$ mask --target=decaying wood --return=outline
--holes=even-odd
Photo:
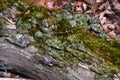
[[[17,47],[6,42],[5,43],[5,39],[0,38],[0,71],[5,71],[7,74],[8,72],[11,73],[18,75],[19,75],[24,78],[24,77],[29,79],[36,80],[67,80],[66,77],[61,75],[58,71],[55,71],[51,68],[53,67],[50,67],[46,65],[45,64],[45,68],[42,72],[38,67],[36,67],[38,64],[40,62],[35,59],[33,60],[31,56],[32,56],[31,53],[26,51],[26,50],[18,48]],[[40,58],[39,55],[38,58]],[[50,70],[51,72],[51,73],[49,72]],[[42,63],[44,63],[43,61]]]

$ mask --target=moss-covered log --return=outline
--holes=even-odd
[[[82,14],[78,12],[74,13],[67,11],[60,11],[58,10],[54,11],[50,11],[43,8],[39,6],[33,5],[31,5],[28,1],[27,3],[20,1],[10,2],[11,7],[10,8],[6,7],[6,8],[2,7],[1,9],[2,17],[0,17],[1,22],[0,23],[0,27],[1,37],[3,37],[10,43],[16,45],[16,46],[21,48],[25,51],[24,49],[28,48],[31,45],[33,45],[39,50],[35,53],[39,53],[39,56],[32,58],[34,61],[29,62],[29,58],[24,61],[19,61],[27,57],[16,57],[18,55],[23,53],[21,53],[17,51],[15,52],[11,51],[10,53],[9,49],[3,50],[2,50],[0,46],[0,59],[5,59],[5,61],[11,64],[15,64],[17,66],[21,67],[28,72],[23,73],[23,75],[25,75],[36,80],[42,80],[40,79],[47,80],[65,80],[69,79],[72,80],[81,79],[88,80],[92,80],[93,78],[98,79],[104,78],[105,79],[113,79],[116,74],[120,71],[120,48],[119,50],[120,45],[119,41],[113,39],[109,36],[103,32],[99,19],[90,16],[86,14]],[[82,70],[84,74],[92,70],[92,74],[87,76],[86,79],[83,75],[79,76],[78,76],[77,70]],[[11,25],[9,21],[9,19],[15,22],[15,24],[17,28],[12,30],[11,29],[8,25]],[[12,15],[13,14],[9,14],[12,9],[13,11],[13,7],[19,12],[15,14],[14,13],[15,17],[8,17]],[[27,40],[26,36],[30,36],[35,39],[34,40],[33,42]],[[9,56],[14,59],[14,58],[19,60],[12,61],[8,60],[8,56]],[[34,69],[41,69],[38,72]],[[36,65],[38,67],[33,67],[32,65]],[[26,62],[23,66],[22,62]],[[2,3],[7,5],[9,5],[4,2]],[[76,69],[76,72],[71,70]],[[69,73],[70,75],[71,73],[72,77],[70,77]],[[94,77],[92,75],[96,74]],[[16,55],[15,58],[13,55]],[[77,75],[74,75],[75,72]],[[15,54],[10,54],[13,53]],[[36,62],[35,64],[33,63]],[[36,74],[39,73],[41,74]]]

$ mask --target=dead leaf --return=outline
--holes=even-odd
[[[113,31],[112,31],[107,34],[114,38],[116,37],[116,33]]]

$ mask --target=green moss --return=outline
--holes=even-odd
[[[96,63],[101,64],[102,64],[104,60],[110,67],[112,67],[120,69],[120,51],[119,46],[120,48],[120,42],[113,39],[112,38],[109,42],[105,39],[106,37],[99,27],[101,27],[100,26],[99,22],[95,22],[93,21],[94,19],[92,17],[92,21],[90,21],[91,19],[88,15],[79,13],[76,13],[74,14],[67,11],[66,12],[56,11],[48,11],[41,7],[40,7],[33,5],[31,6],[26,4],[17,3],[19,4],[15,6],[19,7],[18,8],[22,13],[17,16],[17,26],[25,30],[28,30],[30,35],[34,37],[35,38],[35,42],[34,45],[39,48],[39,53],[43,55],[46,54],[51,55],[59,59],[67,66],[76,66],[79,64],[78,63],[82,62],[90,64]],[[91,32],[87,31],[89,30],[92,29],[92,31]],[[26,5],[28,6],[26,7],[25,5]],[[59,60],[58,63],[60,63]]]
[[[116,65],[119,69],[120,67],[118,67],[120,65],[120,52],[119,54],[120,50],[119,48],[120,44],[119,41],[113,40],[110,41],[110,42],[100,37],[98,37],[89,33],[82,32],[82,33],[77,34],[77,38],[80,39],[81,43],[82,41],[83,43],[85,47],[85,48],[89,49],[93,52],[99,56],[97,57],[102,57],[103,58],[110,63],[112,63],[115,67]]]
[[[58,20],[57,27],[56,33],[57,32],[66,32],[66,31],[71,29],[70,25],[67,19],[62,18],[59,22]]]
[[[92,62],[92,59],[90,55],[86,54],[84,53],[88,53],[86,52],[88,51],[82,52],[85,54],[81,54],[82,51],[79,51],[78,48],[78,44],[82,44],[83,47],[80,49],[84,48],[85,50],[89,50],[94,53],[91,54],[95,54],[98,59],[99,57],[105,59],[106,62],[107,60],[107,62],[112,64],[117,67],[120,68],[120,67],[118,67],[120,64],[119,54],[120,50],[119,49],[120,43],[118,41],[112,40],[110,42],[105,40],[105,38],[102,38],[90,33],[87,31],[86,30],[86,26],[84,26],[88,24],[86,24],[89,19],[89,17],[83,15],[79,16],[78,14],[74,15],[76,17],[75,19],[79,21],[81,18],[81,22],[79,24],[77,21],[77,25],[83,25],[81,26],[75,27],[74,28],[70,25],[69,20],[71,18],[64,18],[66,17],[61,14],[57,14],[57,10],[54,14],[53,12],[48,12],[46,13],[50,13],[51,16],[47,18],[51,19],[51,22],[58,27],[53,30],[56,33],[62,32],[64,33],[60,36],[56,35],[58,40],[56,41],[59,43],[55,43],[55,39],[54,37],[56,36],[52,36],[52,38],[45,38],[44,39],[42,43],[45,43],[43,44],[47,45],[45,41],[49,41],[51,40],[52,43],[47,44],[49,45],[48,48],[53,47],[51,48],[52,50],[55,46],[56,45],[58,46],[60,44],[62,48],[63,47],[65,51],[63,51],[61,55],[58,50],[58,53],[65,59],[69,59],[67,58],[71,59],[70,62],[71,60],[72,62],[72,58],[73,60],[76,55],[78,57],[74,60],[78,59],[77,60],[76,62],[82,59],[86,59],[84,60],[89,61],[91,60]],[[69,53],[66,47],[70,46],[68,44],[70,44],[73,46],[69,48],[73,48],[72,49],[71,53]],[[34,33],[39,29],[35,29],[38,27],[34,28],[31,28],[31,29],[32,34],[36,34]],[[71,30],[72,34],[70,34],[66,32],[70,30]],[[72,38],[68,40],[67,38],[68,36],[68,38],[72,37]],[[65,42],[66,44],[62,45],[61,44]],[[36,17],[34,18],[40,17],[39,15]],[[63,38],[64,36],[64,39],[59,39],[62,38]],[[64,14],[64,15],[66,14],[64,12]],[[86,23],[85,24],[85,25],[82,24]],[[82,29],[81,27],[82,27],[84,28]],[[80,59],[78,58],[81,57]],[[43,14],[42,16],[44,16]],[[65,32],[66,34],[64,34]],[[67,34],[67,36],[65,35]],[[46,39],[50,39],[48,40]],[[52,40],[53,38],[53,42]],[[77,18],[79,19],[76,19]],[[60,40],[60,43],[59,42]]]
[[[10,7],[13,3],[17,1],[18,0],[0,0],[0,11],[4,11],[3,10]]]

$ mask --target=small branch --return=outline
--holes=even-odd
[[[77,27],[79,28],[74,28],[66,31],[64,32],[55,32],[55,34],[64,34],[69,33],[75,30],[80,29],[84,29],[81,27]]]

